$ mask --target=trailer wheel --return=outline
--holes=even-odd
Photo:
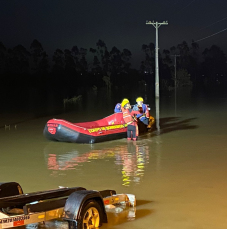
[[[78,228],[84,229],[97,228],[102,225],[101,224],[102,211],[100,205],[95,200],[91,200],[87,202],[81,212],[80,220],[78,221],[78,225],[82,226]]]

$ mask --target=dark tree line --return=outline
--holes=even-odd
[[[193,42],[190,47],[187,42],[183,41],[182,43],[172,47],[169,49],[164,49],[162,53],[159,53],[160,80],[163,88],[168,88],[173,86],[175,81],[175,54],[176,56],[176,78],[178,87],[189,86],[204,86],[225,85],[227,82],[227,61],[226,56],[222,50],[216,45],[212,45],[209,49],[207,48],[201,53],[200,53],[198,44]],[[145,54],[145,60],[141,64],[141,71],[150,74],[154,74],[155,69],[155,46],[152,42],[148,45],[143,45],[142,48]]]
[[[37,88],[47,90],[61,91],[63,95],[72,93],[74,95],[76,91],[94,86],[99,87],[106,86],[110,88],[128,87],[136,85],[146,83],[150,85],[154,84],[155,70],[155,46],[153,43],[141,45],[144,53],[144,60],[141,61],[141,66],[139,70],[133,69],[131,66],[132,53],[127,49],[120,50],[115,46],[109,51],[104,41],[100,40],[96,43],[96,47],[88,49],[74,46],[70,49],[60,50],[62,49],[56,49],[53,56],[49,57],[38,40],[33,40],[28,51],[23,45],[18,45],[11,49],[7,49],[0,41],[0,77],[3,88],[12,88],[18,91],[25,91],[29,89]],[[160,52],[159,57],[160,85],[163,90],[172,88],[174,84],[175,76],[174,55],[177,55],[176,62],[176,81],[178,87],[189,86],[194,86],[225,85],[227,81],[227,70],[226,57],[224,53],[218,46],[214,45],[205,49],[201,54],[198,44],[193,42],[190,46],[184,40],[182,43]]]

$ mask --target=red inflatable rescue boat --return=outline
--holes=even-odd
[[[79,123],[72,123],[68,121],[61,119],[52,119],[47,122],[44,129],[43,133],[46,138],[53,141],[69,142],[78,143],[94,143],[111,140],[118,139],[126,137],[127,125],[124,121],[122,113],[116,113],[102,119],[95,121]]]

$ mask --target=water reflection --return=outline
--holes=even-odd
[[[155,120],[157,132],[158,135],[160,132],[160,113],[159,102],[160,104],[159,98],[156,98],[155,102],[155,106],[156,114]]]
[[[67,144],[61,143],[51,143],[46,146],[44,150],[44,153],[47,166],[47,169],[51,171],[50,175],[53,176],[65,175],[68,170],[75,170],[79,171],[83,170],[83,165],[88,162],[93,163],[97,159],[106,161],[108,160],[113,162],[117,172],[121,176],[121,180],[123,186],[128,186],[132,184],[132,183],[136,184],[140,183],[142,178],[144,175],[146,166],[149,162],[149,146],[144,141],[138,142],[125,142],[113,147],[107,147],[98,148],[98,146],[91,145],[83,145],[78,148],[78,145]],[[101,168],[97,168],[97,170],[101,170]]]
[[[149,162],[149,153],[148,146],[146,145],[139,145],[138,143],[134,142],[129,142],[126,147],[121,147],[119,152],[116,156],[116,160],[115,163],[122,166],[122,185],[126,186],[131,185],[129,184],[133,182],[136,183],[140,183],[141,178],[144,176],[145,165]]]

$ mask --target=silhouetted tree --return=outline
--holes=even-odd
[[[88,86],[97,88],[106,85],[110,91],[112,85],[117,86],[140,81],[143,85],[147,83],[154,84],[155,52],[155,45],[151,43],[147,45],[143,43],[142,50],[145,55],[144,60],[141,62],[140,73],[136,70],[131,69],[131,63],[132,53],[127,49],[120,50],[115,46],[108,50],[105,42],[99,39],[96,44],[96,48],[90,48],[89,51],[93,56],[92,61],[88,63],[87,59],[87,49],[74,46],[70,49],[61,50],[57,48],[52,57],[53,65],[50,73],[49,70],[50,66],[47,53],[43,49],[42,45],[36,38],[31,43],[29,52],[23,45],[18,45],[11,49],[7,49],[0,41],[0,72],[1,82],[18,82],[22,84],[26,81],[27,86],[27,82],[31,82],[34,87],[39,87],[45,84],[49,77],[46,76],[52,76],[55,80],[50,82],[56,82],[61,88],[63,84],[65,92],[69,90],[75,91],[75,87],[84,87]],[[205,49],[202,55],[204,59],[201,64],[200,52],[198,44],[192,41],[190,47],[185,40],[183,42],[168,49],[164,49],[162,53],[159,53],[159,63],[160,83],[164,82],[165,85],[172,86],[173,84],[172,76],[175,72],[173,55],[180,55],[177,59],[177,74],[180,74],[181,81],[180,85],[190,84],[190,80],[194,83],[199,82],[206,79],[212,86],[214,82],[217,83],[227,82],[227,74],[226,57],[223,51],[219,47],[214,45],[210,48]]]
[[[177,45],[177,52],[180,56],[180,58],[178,58],[178,62],[181,68],[187,69],[187,68],[189,64],[189,49],[188,45],[186,41],[181,42],[183,43]]]
[[[47,63],[48,62],[47,58],[47,54],[45,53],[44,52],[42,45],[38,40],[34,39],[30,46],[32,60],[31,63],[31,69],[33,74],[38,74],[39,68],[40,67],[39,65],[41,60]],[[42,66],[44,65],[43,63]]]
[[[120,73],[122,70],[123,62],[121,58],[121,53],[119,49],[118,50],[115,46],[111,49],[110,53],[111,65],[111,71],[113,75],[113,73],[115,74]]]
[[[141,62],[141,67],[140,67],[144,74],[144,72],[146,72],[150,74],[153,72],[155,64],[155,45],[152,43],[148,44],[150,45],[143,44],[142,46],[142,50],[145,54],[145,60]]]
[[[29,60],[30,54],[26,49],[26,48],[21,45],[18,45],[12,49],[9,49],[8,51],[9,55],[9,59],[8,63],[9,65],[9,69],[12,75],[13,74],[17,74],[15,75],[22,74],[28,74],[29,72]]]
[[[177,75],[177,83],[176,81],[177,87],[191,86],[192,84],[190,77],[190,75],[186,69],[179,69],[177,72],[176,77]],[[173,80],[175,80],[175,76],[173,74]]]
[[[172,84],[172,80],[171,75],[172,77],[172,71],[173,73],[174,69],[172,58],[173,59],[171,55],[170,57],[170,51],[166,49],[164,49],[162,55],[159,55],[159,71],[160,75],[161,89],[165,88],[171,84]]]
[[[91,70],[93,73],[97,73],[102,72],[102,69],[100,65],[100,62],[97,56],[94,56],[93,59]]]
[[[47,53],[44,51],[43,53],[42,51],[41,57],[39,62],[38,73],[39,74],[43,75],[41,76],[45,76],[49,73],[49,69],[50,67]]]
[[[121,57],[123,64],[123,70],[124,72],[128,72],[131,65],[130,61],[132,56],[132,52],[131,54],[130,50],[126,49],[123,49],[121,56]]]
[[[109,70],[110,72],[110,55],[107,49],[105,42],[99,39],[97,43],[96,44],[97,49],[90,48],[90,52],[94,55],[93,60],[92,67],[93,71],[101,73],[102,75],[106,75]]]
[[[63,77],[64,73],[65,63],[64,52],[62,50],[58,49],[56,49],[55,53],[54,51],[53,59],[52,59],[54,63],[52,70],[53,74],[62,75]]]
[[[173,63],[172,59],[170,55],[170,51],[166,49],[164,49],[163,52],[163,59],[162,57],[163,64],[165,64],[169,66],[171,66]]]
[[[65,70],[66,74],[73,75],[75,75],[76,71],[76,65],[74,61],[74,58],[71,51],[69,49],[65,49],[64,52],[65,66]]]
[[[102,69],[100,65],[100,62],[96,54],[96,49],[90,48],[90,50],[89,50],[94,56],[93,55],[93,60],[91,64],[91,72],[93,73],[97,73],[102,71]]]
[[[198,77],[200,74],[200,69],[199,65],[200,67],[199,59],[200,55],[199,57],[199,45],[193,41],[192,42],[190,49],[189,64],[189,65],[187,69],[191,76],[191,79],[194,85],[197,85]]]
[[[212,45],[210,49],[206,48],[202,54],[203,54],[204,61],[202,64],[203,69],[203,73],[204,77],[208,80],[209,83],[219,83],[224,81],[226,77],[226,70],[227,72],[226,63],[226,57],[223,51],[218,46],[214,45]]]
[[[176,52],[178,51],[177,50],[175,46],[172,46],[170,49],[170,50],[171,55],[180,54]]]
[[[71,49],[71,53],[73,57],[76,69],[77,72],[79,73],[84,72],[88,70],[88,66],[86,58],[87,53],[87,49],[83,48],[80,48],[80,50],[77,46],[73,46],[72,51]]]
[[[88,68],[88,66],[86,58],[87,53],[87,49],[83,48],[80,48],[79,53],[80,56],[79,65],[80,72],[85,73],[83,72],[87,72]]]
[[[79,64],[80,60],[80,52],[78,47],[77,46],[73,46],[71,50],[71,54],[73,57],[75,65],[76,72],[80,72],[80,62]]]
[[[2,73],[3,75],[6,71],[7,65],[7,61],[8,57],[7,48],[2,44],[4,43],[0,42],[0,77],[2,77]]]
[[[194,42],[194,40],[192,40],[191,47],[190,48],[190,52],[193,58],[198,59],[199,55],[199,47],[198,43]]]

